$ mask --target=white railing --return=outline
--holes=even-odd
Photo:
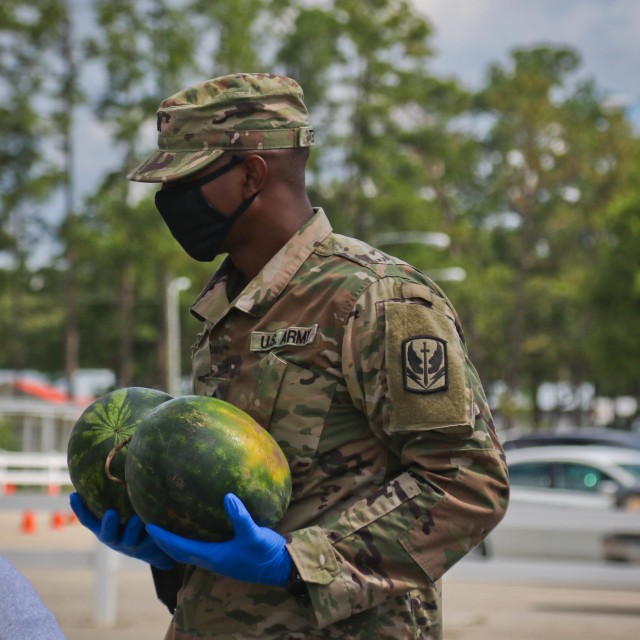
[[[10,495],[16,487],[29,486],[37,486],[46,487],[49,495],[58,495],[60,487],[71,484],[67,464],[67,456],[63,453],[32,453],[0,451],[0,491],[2,495]]]
[[[85,408],[86,404],[62,403],[53,403],[23,398],[13,398],[0,398],[0,414],[13,415],[23,415],[41,417],[48,417],[61,418],[74,421],[79,417]]]

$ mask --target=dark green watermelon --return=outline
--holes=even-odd
[[[184,396],[162,404],[147,415],[140,423],[128,448],[125,471],[129,496],[134,509],[145,524],[151,523],[188,538],[210,541],[221,541],[233,538],[233,530],[224,510],[223,501],[225,493],[234,493],[240,498],[259,525],[273,527],[282,519],[291,498],[291,473],[284,454],[272,436],[243,411],[222,400],[200,396]]]
[[[99,398],[86,408],[74,425],[68,444],[67,457],[70,476],[73,486],[90,510],[99,518],[110,508],[116,508],[123,523],[134,513],[124,484],[127,443],[140,422],[153,408],[172,399],[170,395],[157,390],[140,387],[127,387],[118,389]],[[105,470],[106,461],[113,450],[113,455],[108,467],[110,474],[114,479],[108,477]]]

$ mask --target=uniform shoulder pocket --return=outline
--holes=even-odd
[[[385,346],[389,394],[391,405],[389,431],[417,431],[429,429],[438,429],[450,435],[465,436],[471,435],[474,421],[473,398],[468,379],[466,357],[454,323],[448,316],[438,311],[433,306],[407,301],[402,302],[388,301],[384,303],[385,317]]]

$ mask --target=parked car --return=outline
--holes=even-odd
[[[633,507],[634,502],[630,502],[636,493],[640,496],[640,451],[626,449],[619,447],[558,445],[508,450],[506,454],[512,491],[512,500],[533,504],[565,506],[569,508],[581,506],[587,508]]]
[[[583,427],[571,429],[553,430],[531,433],[505,441],[504,446],[505,450],[518,449],[528,447],[567,445],[582,445],[611,446],[636,449],[640,451],[640,433],[611,429],[591,427]]]
[[[600,559],[638,561],[640,540],[640,451],[616,447],[578,446],[546,446],[507,450],[506,454],[510,477],[511,497],[509,508],[503,521],[477,550],[481,553],[490,556],[535,557],[593,560]]]

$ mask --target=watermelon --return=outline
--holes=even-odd
[[[134,513],[127,494],[124,475],[127,444],[141,420],[155,407],[172,399],[170,395],[157,390],[140,387],[125,387],[113,391],[99,398],[87,407],[73,426],[67,449],[68,467],[72,484],[86,505],[96,517],[101,518],[106,510],[113,508],[117,510],[123,523]]]
[[[180,397],[158,406],[141,421],[128,448],[125,471],[128,494],[134,509],[145,524],[153,523],[181,536],[204,541],[223,541],[233,538],[233,529],[224,509],[223,498],[229,492],[236,494],[243,502],[258,525],[273,527],[280,521],[288,506],[291,495],[291,474],[286,458],[274,438],[245,412],[227,402],[213,398],[193,395]]]

